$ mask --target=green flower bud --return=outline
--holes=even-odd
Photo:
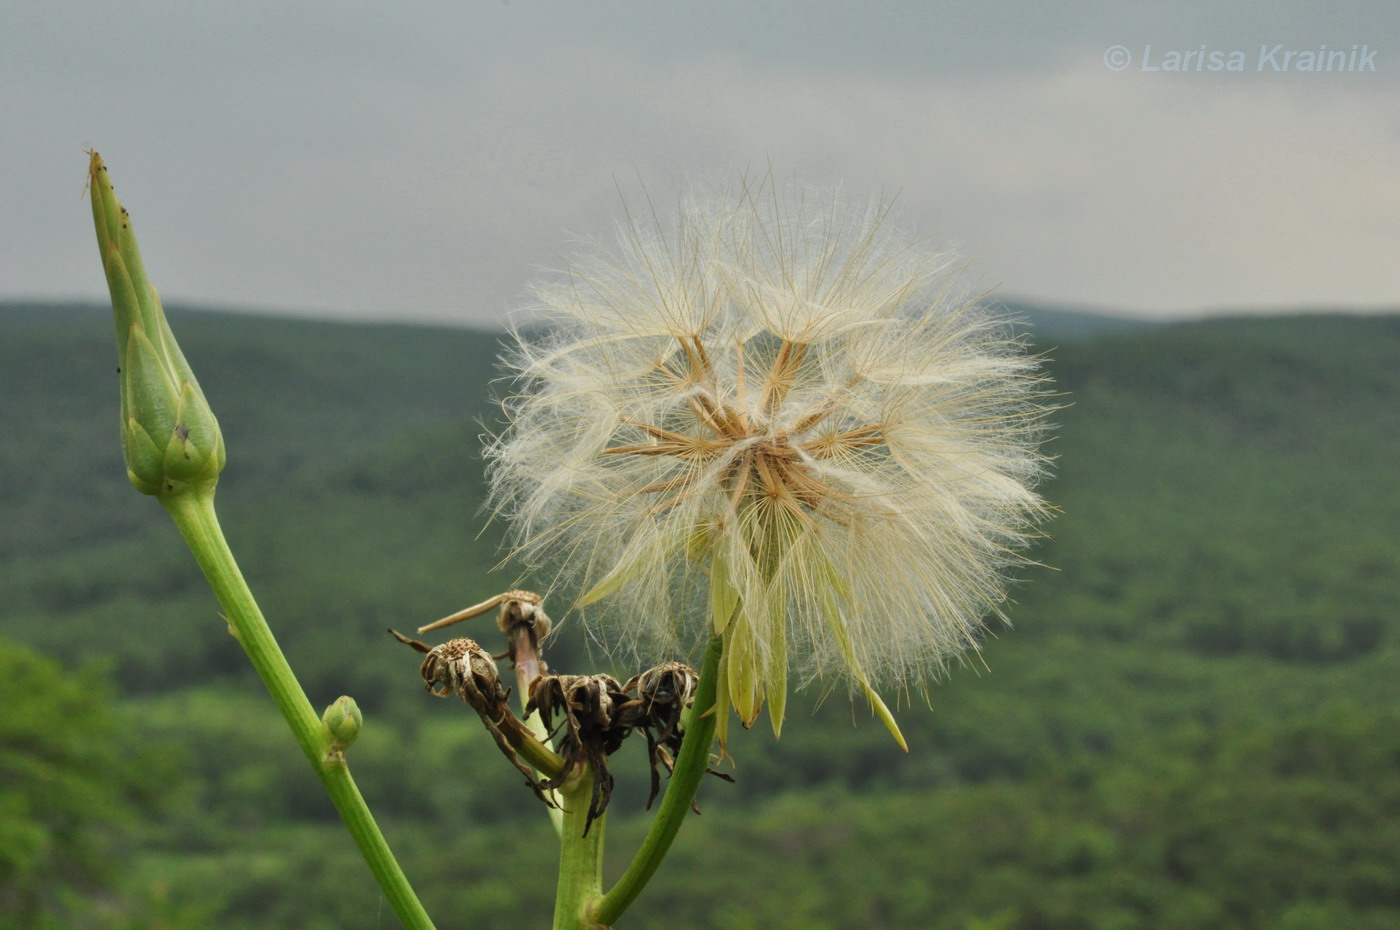
[[[128,212],[118,203],[105,166],[97,153],[91,152],[89,183],[97,238],[114,310],[120,370],[122,445],[130,481],[144,493],[162,496],[180,493],[192,487],[214,484],[225,463],[225,450],[218,424],[168,325],[157,292],[147,278]]]
[[[327,707],[322,717],[323,731],[327,739],[329,754],[338,757],[356,741],[362,725],[362,714],[354,699],[348,696],[342,696]]]

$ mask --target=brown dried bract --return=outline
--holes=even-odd
[[[593,770],[594,782],[584,830],[585,837],[592,822],[604,812],[611,797],[614,781],[607,764],[607,756],[616,751],[632,730],[632,726],[618,715],[618,710],[629,702],[629,698],[615,678],[605,674],[580,676],[547,674],[537,679],[532,685],[526,715],[538,711],[551,737],[563,729],[557,748],[565,763],[563,771],[555,778],[542,783],[547,788],[558,788],[577,767],[587,765]]]
[[[679,752],[684,735],[682,724],[684,713],[693,703],[699,675],[689,666],[672,661],[635,676],[626,683],[624,690],[638,696],[621,709],[620,716],[631,721],[633,726],[642,730],[647,740],[651,783],[647,806],[649,810],[660,790],[659,768],[664,766],[669,773],[673,770],[675,757]],[[706,771],[732,783],[733,777],[710,768]]]

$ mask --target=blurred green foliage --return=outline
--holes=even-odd
[[[1400,491],[1388,479],[1400,454],[1400,317],[1297,317],[1138,327],[1067,341],[1047,351],[1067,408],[1056,417],[1057,478],[1045,491],[1064,513],[1015,595],[1013,631],[997,630],[976,658],[898,712],[912,751],[907,756],[843,693],[795,698],[783,739],[741,731],[731,744],[737,785],[706,784],[697,817],[622,927],[1000,930],[1379,930],[1400,925],[1400,531]],[[115,434],[116,380],[108,319],[94,308],[1,306],[0,506],[12,531],[0,539],[0,634],[50,657],[7,645],[0,658],[0,928],[390,928],[394,920],[246,663],[166,516],[126,485]],[[226,532],[315,707],[350,693],[366,714],[349,762],[409,874],[443,929],[546,926],[551,907],[556,845],[537,804],[464,708],[423,694],[415,657],[383,632],[417,626],[516,582],[494,566],[504,528],[484,525],[479,447],[495,337],[465,330],[323,324],[174,310],[170,319],[224,427],[230,458],[219,493]],[[609,832],[609,870],[620,870],[644,829],[642,746],[624,747]],[[560,670],[597,670],[582,628],[566,620],[548,655]]]
[[[14,643],[0,641],[0,928],[59,928],[113,917],[96,894],[121,876],[120,856],[129,854],[136,826],[143,817],[158,818],[164,815],[166,791],[183,776],[176,766],[136,739],[134,728],[112,706],[112,689],[102,668],[91,662],[70,668]]]

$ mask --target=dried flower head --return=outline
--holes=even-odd
[[[1043,377],[1003,322],[966,295],[946,255],[930,254],[892,233],[884,204],[851,211],[839,196],[816,197],[763,180],[683,201],[672,220],[652,212],[619,225],[614,246],[601,245],[535,292],[549,328],[519,333],[511,362],[521,378],[521,391],[505,402],[511,425],[490,449],[495,508],[514,520],[521,555],[529,562],[551,561],[581,587],[579,604],[598,616],[606,643],[672,656],[709,632],[725,637],[720,696],[750,725],[767,699],[776,730],[781,722],[790,663],[802,683],[837,673],[861,690],[894,729],[872,683],[918,684],[977,641],[986,615],[1001,613],[1007,570],[1048,509],[1032,489],[1042,472]]]
[[[427,689],[435,697],[444,698],[454,694],[476,711],[485,727],[509,762],[521,773],[538,798],[548,806],[556,806],[547,789],[553,786],[539,780],[534,773],[520,761],[518,750],[527,749],[533,735],[529,728],[510,711],[509,691],[501,682],[494,658],[474,640],[456,637],[433,648],[390,629],[389,633],[402,643],[425,655],[419,671]]]

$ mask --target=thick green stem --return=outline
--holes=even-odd
[[[214,592],[234,632],[288,724],[314,771],[318,775],[389,903],[406,930],[433,930],[433,925],[390,850],[342,758],[326,752],[330,748],[320,720],[295,677],[253,597],[222,534],[213,503],[213,483],[181,493],[162,496],[161,501],[174,520]]]
[[[638,896],[665,857],[689,809],[708,766],[717,720],[716,685],[723,648],[723,638],[715,634],[708,643],[694,702],[685,719],[685,735],[668,784],[648,833],[630,865],[612,888],[590,905],[588,915],[593,925],[611,926]]]
[[[560,862],[553,930],[588,930],[596,925],[586,913],[587,905],[600,896],[602,889],[602,854],[607,814],[597,816],[584,836],[594,783],[592,770],[586,769],[577,780],[559,790],[564,808],[562,827],[560,834]]]

